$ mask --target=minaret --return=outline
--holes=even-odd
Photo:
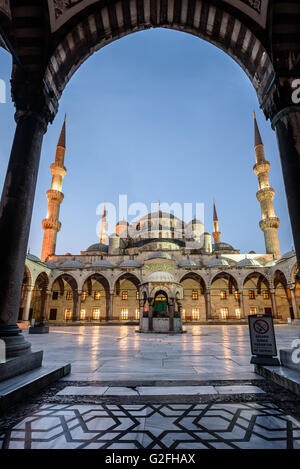
[[[108,236],[107,234],[106,227],[107,229],[106,214],[105,201],[104,203],[104,208],[102,216],[101,227],[99,238],[100,238],[100,243],[105,244],[106,244],[106,240]]]
[[[262,220],[260,221],[259,225],[264,234],[265,239],[266,253],[273,254],[274,258],[279,259],[281,256],[277,230],[280,224],[280,220],[276,216],[274,210],[273,201],[275,193],[274,189],[270,185],[269,179],[270,163],[265,158],[264,147],[256,119],[255,112],[254,114],[254,129],[255,137],[254,146],[256,163],[253,169],[256,176],[257,176],[259,189],[256,195],[261,207]]]
[[[213,221],[214,231],[212,234],[214,241],[214,243],[218,243],[220,242],[221,232],[219,231],[219,227],[217,213],[215,205],[215,200],[213,203]]]
[[[61,225],[59,218],[60,204],[62,203],[64,196],[61,191],[62,187],[62,181],[66,174],[66,169],[64,166],[64,160],[66,148],[66,115],[64,121],[61,131],[56,150],[55,162],[50,165],[52,177],[51,189],[47,191],[48,208],[47,212],[47,216],[42,222],[42,226],[44,231],[44,235],[41,256],[41,261],[46,261],[49,255],[55,254],[57,232],[60,231]]]

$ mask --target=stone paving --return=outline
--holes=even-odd
[[[0,448],[7,449],[136,449],[144,448],[157,449],[300,449],[300,423],[295,419],[287,415],[274,404],[267,403],[199,404],[158,404],[112,405],[108,404],[86,405],[68,405],[50,404],[44,405],[0,436]]]
[[[133,380],[142,381],[173,380],[244,379],[249,379],[257,377],[254,373],[254,367],[250,363],[250,352],[249,333],[247,325],[209,326],[192,325],[184,326],[188,333],[175,336],[161,334],[145,335],[137,333],[137,326],[121,326],[51,327],[49,335],[31,335],[26,337],[32,344],[33,350],[44,350],[44,364],[71,363],[73,373],[64,379],[72,381],[128,381]],[[275,326],[278,349],[290,347],[293,339],[299,336],[300,328],[286,325]],[[23,334],[28,335],[26,329]]]
[[[150,449],[300,449],[300,422],[295,408],[300,404],[298,397],[266,381],[255,373],[250,361],[249,335],[247,326],[186,326],[187,333],[179,336],[137,334],[133,326],[75,327],[52,327],[49,335],[29,336],[34,350],[44,349],[44,363],[56,364],[69,362],[72,366],[72,373],[40,396],[10,413],[0,423],[0,449]],[[299,328],[287,326],[276,326],[277,348],[289,348],[292,340],[299,335]]]

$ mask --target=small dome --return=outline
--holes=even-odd
[[[227,250],[234,251],[234,248],[230,244],[222,242],[218,243],[213,244],[212,249],[213,247],[213,251]]]
[[[118,266],[121,267],[132,267],[137,268],[142,266],[142,264],[136,260],[128,259],[129,260],[125,260]]]
[[[199,264],[193,260],[188,258],[186,259],[182,260],[184,261],[179,262],[178,266],[181,267],[192,267],[199,266]]]
[[[173,275],[168,272],[162,271],[157,271],[150,274],[147,279],[147,282],[176,282],[173,276]]]
[[[246,259],[243,259],[236,264],[236,267],[260,267],[262,266],[257,260],[249,258],[244,258]]]
[[[107,260],[104,259],[100,259],[93,262],[90,267],[94,267],[107,268],[113,268],[114,266]]]
[[[288,259],[294,257],[296,255],[295,252],[296,251],[288,251],[290,252],[286,252],[281,258],[282,259]]]
[[[36,256],[32,254],[28,253],[26,256],[28,260],[30,260],[36,262],[41,262],[41,260]]]
[[[95,251],[108,252],[108,245],[101,243],[95,243],[87,248],[87,251]]]
[[[61,268],[71,268],[73,269],[78,268],[82,268],[84,267],[82,263],[79,261],[74,259],[72,260],[68,260],[64,262],[64,263],[59,266]]]
[[[228,261],[222,258],[214,258],[216,259],[212,259],[207,265],[207,267],[228,267],[229,265]]]
[[[148,260],[152,259],[156,259],[158,258],[171,260],[172,259],[171,255],[165,252],[161,251],[157,251],[149,255]]]
[[[57,268],[57,266],[53,264],[48,262],[44,262],[44,263],[48,268],[53,269]]]

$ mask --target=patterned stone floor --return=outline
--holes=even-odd
[[[43,405],[4,433],[0,434],[0,449],[22,449],[138,449],[142,448],[155,449],[283,449],[300,449],[300,422],[289,416],[274,404],[266,402],[260,403],[249,402],[243,403],[175,404],[151,404],[119,405],[99,404],[89,405],[49,404]]]

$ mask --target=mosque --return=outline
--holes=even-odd
[[[55,254],[57,234],[60,230],[59,211],[63,200],[62,183],[66,173],[64,162],[66,147],[66,119],[63,125],[57,147],[55,161],[51,166],[52,181],[51,189],[47,191],[48,207],[47,216],[42,222],[44,234],[41,258],[27,254],[19,315],[19,322],[35,319],[35,323],[65,324],[138,323],[149,317],[149,328],[153,327],[152,322],[168,318],[167,324],[171,331],[177,329],[179,321],[197,323],[229,324],[245,322],[248,315],[261,313],[272,315],[276,322],[300,321],[300,286],[295,252],[291,251],[281,256],[278,235],[279,220],[275,214],[273,203],[274,191],[269,182],[270,163],[266,160],[263,141],[254,115],[254,141],[255,163],[253,170],[258,180],[257,199],[261,207],[262,218],[259,224],[265,239],[265,253],[243,253],[222,240],[215,203],[213,207],[213,233],[203,232],[203,223],[195,218],[189,223],[159,209],[143,217],[137,222],[130,224],[124,220],[117,223],[114,235],[108,236],[106,230],[106,209],[103,213],[99,242],[91,245],[76,255],[68,253],[61,255]]]

